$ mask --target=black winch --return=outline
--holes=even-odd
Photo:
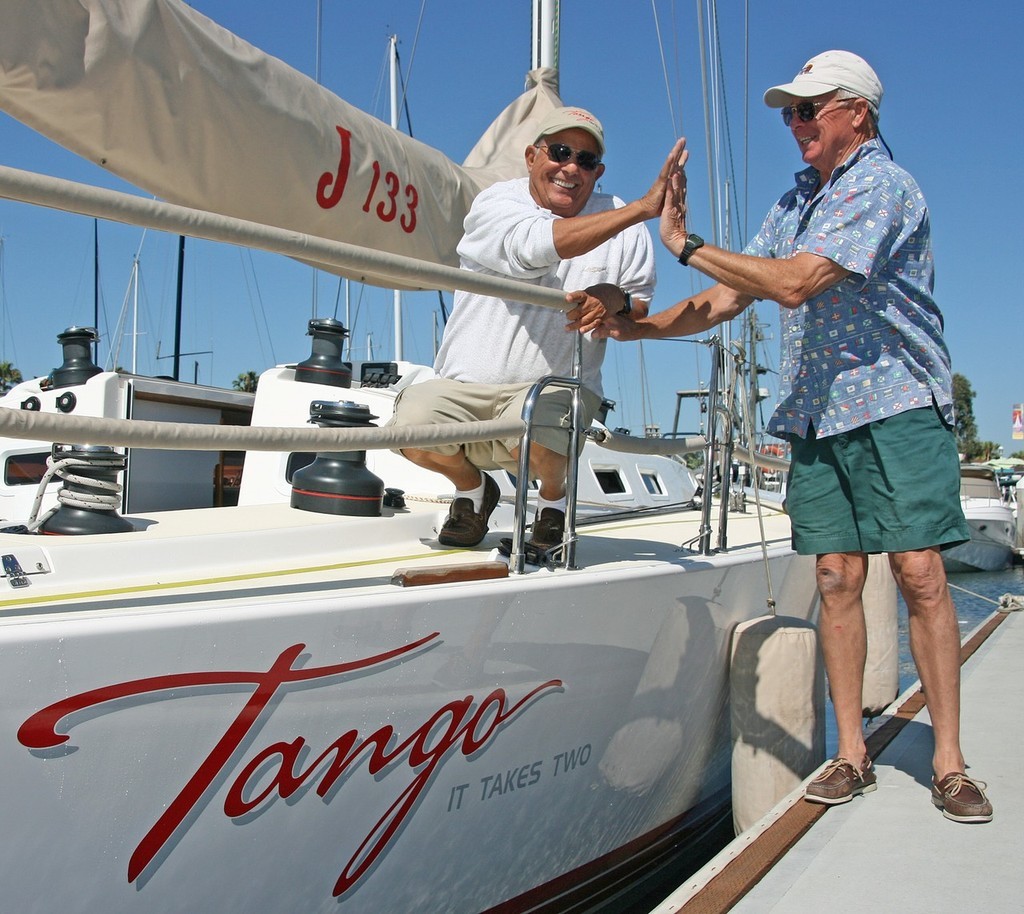
[[[51,372],[49,385],[53,388],[67,387],[85,383],[89,378],[101,372],[101,368],[96,365],[92,357],[92,345],[100,339],[97,330],[91,327],[76,327],[72,326],[57,336],[58,342],[63,347],[63,364]]]
[[[53,444],[50,462],[54,471],[64,482],[58,493],[58,509],[39,525],[38,531],[45,534],[68,535],[82,535],[127,532],[135,528],[116,512],[120,504],[121,486],[117,479],[127,463],[125,455],[108,446]]]
[[[337,452],[319,452],[312,463],[296,471],[292,479],[291,507],[299,509],[335,515],[380,516],[384,490],[383,481],[365,467],[366,450]],[[323,428],[348,428],[373,427],[373,420],[379,417],[371,414],[366,405],[348,401],[331,402],[313,401],[310,405],[310,421]]]
[[[296,381],[323,384],[344,388],[351,388],[352,372],[352,364],[342,360],[342,352],[344,341],[348,333],[342,322],[332,318],[314,318],[309,321],[307,335],[312,336],[311,355],[296,366],[295,377]]]

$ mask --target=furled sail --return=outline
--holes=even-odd
[[[522,149],[535,139],[535,125],[558,101],[556,71],[546,68],[530,71],[525,92],[498,116],[462,166],[349,104],[288,65],[250,45],[178,0],[34,0],[29,15],[6,16],[0,34],[0,108],[40,133],[141,188],[171,202],[438,263],[457,265],[456,249],[465,213],[478,191],[494,181],[524,173]],[[359,274],[354,279],[380,285],[396,285],[383,276]]]

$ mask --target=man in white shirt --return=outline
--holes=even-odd
[[[537,140],[524,150],[529,176],[496,184],[479,194],[464,222],[465,233],[458,247],[462,269],[516,278],[563,290],[588,289],[607,315],[645,316],[653,293],[655,273],[653,242],[643,222],[659,216],[671,163],[679,156],[675,149],[649,192],[631,204],[594,190],[603,173],[604,135],[600,122],[583,108],[556,108],[540,126]],[[570,375],[576,336],[567,332],[562,311],[474,293],[458,292],[435,363],[436,379],[405,388],[395,406],[394,426],[520,417],[528,390],[543,376]],[[445,475],[457,489],[439,540],[442,545],[471,547],[483,540],[500,492],[484,469],[517,470],[519,439],[404,449],[401,453],[418,465]],[[544,550],[563,541],[565,492],[571,393],[550,387],[540,397],[535,414],[537,424],[530,451],[530,471],[539,480],[537,511],[529,542]],[[583,342],[582,389],[586,428],[602,400],[600,368],[607,340],[585,337]]]

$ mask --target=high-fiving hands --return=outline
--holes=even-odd
[[[682,251],[687,237],[686,218],[686,202],[687,188],[685,165],[688,159],[688,153],[685,149],[685,138],[676,144],[680,151],[676,163],[669,176],[666,186],[666,193],[660,216],[660,238],[665,245],[677,258]]]

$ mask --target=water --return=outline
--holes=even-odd
[[[961,630],[961,642],[965,639],[996,610],[999,599],[1004,594],[1024,595],[1024,565],[1015,565],[1005,571],[953,574],[949,575],[950,588]],[[901,692],[915,682],[917,677],[909,652],[906,629],[906,607],[900,597],[900,686]]]

